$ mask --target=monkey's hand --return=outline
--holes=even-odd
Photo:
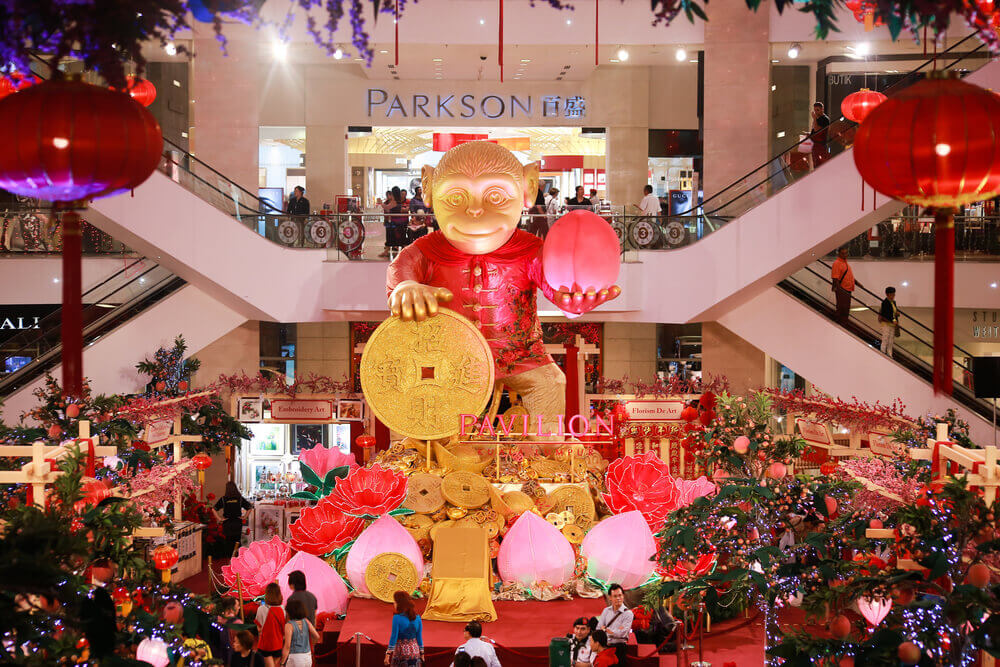
[[[389,297],[388,304],[391,314],[399,317],[405,321],[415,320],[422,321],[429,317],[437,314],[439,307],[437,303],[450,301],[453,297],[452,293],[446,288],[426,285],[408,280],[400,283],[394,288]]]
[[[599,291],[574,292],[568,287],[562,286],[554,293],[552,301],[562,311],[570,315],[580,315],[594,309],[598,306],[617,297],[621,294],[621,288],[615,285]]]

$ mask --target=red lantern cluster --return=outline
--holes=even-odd
[[[860,123],[867,117],[872,110],[887,99],[885,95],[879,92],[871,90],[867,88],[862,89],[849,95],[842,101],[841,108],[842,113],[845,118],[854,122]]]
[[[847,0],[844,5],[851,11],[858,22],[864,23],[866,31],[871,31],[876,27],[880,27],[884,25],[884,19],[876,14],[877,4],[869,0]]]
[[[5,128],[10,138],[0,149],[0,187],[16,194],[50,201],[73,202],[125,192],[141,184],[155,169],[162,155],[163,141],[159,125],[149,112],[130,98],[107,89],[75,80],[49,80],[0,100],[0,126]]]

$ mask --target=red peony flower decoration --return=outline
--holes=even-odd
[[[333,507],[346,514],[357,516],[377,517],[400,506],[406,494],[406,476],[376,464],[369,468],[358,468],[351,471],[346,478],[340,481],[328,498]]]
[[[616,514],[637,510],[641,512],[654,533],[661,529],[668,514],[679,507],[680,494],[666,464],[650,451],[641,456],[626,457],[620,458],[611,463],[607,470],[605,479],[607,492],[601,497],[610,510]]]
[[[348,515],[333,506],[329,496],[322,498],[315,506],[303,508],[298,520],[290,525],[290,544],[293,549],[317,556],[324,556],[354,539],[365,527],[364,518]]]

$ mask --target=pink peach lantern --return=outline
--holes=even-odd
[[[299,552],[288,561],[277,574],[276,579],[282,591],[283,599],[287,600],[293,591],[288,584],[288,574],[294,571],[300,571],[305,575],[307,587],[317,598],[317,612],[326,612],[340,614],[346,613],[349,592],[347,586],[335,569],[322,559],[313,555],[303,552]]]
[[[575,560],[573,549],[563,534],[554,526],[533,512],[524,512],[515,522],[504,537],[497,556],[498,569],[502,580],[506,582],[515,581],[525,586],[532,586],[543,581],[554,587],[559,587],[569,580],[574,570]]]
[[[413,563],[419,579],[423,577],[424,566],[422,553],[417,543],[407,530],[395,519],[387,514],[383,514],[367,528],[362,533],[351,547],[346,560],[346,568],[348,579],[354,589],[365,594],[370,594],[365,582],[365,571],[369,563],[377,556],[383,553],[395,552],[401,554]]]
[[[592,527],[582,542],[581,553],[587,558],[587,575],[610,584],[617,583],[628,589],[634,588],[644,583],[654,571],[655,563],[649,559],[657,552],[653,534],[641,512],[634,510],[606,518]]]
[[[616,233],[608,222],[591,211],[574,210],[559,218],[548,232],[542,251],[542,259],[545,280],[554,290],[597,291],[613,286],[618,278],[620,267],[620,248]]]

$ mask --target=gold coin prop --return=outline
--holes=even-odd
[[[427,538],[431,528],[434,524],[434,520],[429,516],[425,514],[415,514],[404,517],[403,524],[414,540],[418,542],[422,539]]]
[[[504,422],[512,424],[510,434],[519,436],[524,435],[524,416],[529,414],[527,409],[520,405],[515,405],[510,408],[503,414]],[[530,430],[530,418],[529,420],[529,432]]]
[[[491,485],[484,477],[465,471],[456,471],[445,476],[442,482],[442,492],[446,500],[451,504],[468,509],[475,509],[489,502]]]
[[[512,513],[519,513],[530,510],[535,506],[535,502],[532,497],[521,491],[511,491],[503,494],[502,499],[510,509]]]
[[[573,524],[569,524],[564,526],[561,530],[563,534],[571,544],[581,544],[585,535],[585,531],[577,525]]]
[[[560,512],[569,510],[575,517],[584,516],[593,519],[595,512],[595,508],[593,500],[588,490],[580,486],[574,485],[567,485],[558,488],[549,494],[548,499],[551,503],[551,511]]]
[[[443,307],[436,315],[421,322],[403,320],[397,317],[389,317],[373,332],[365,347],[360,366],[360,378],[364,395],[375,416],[392,430],[409,437],[427,440],[448,437],[460,431],[459,414],[480,414],[486,407],[494,389],[494,362],[487,342],[482,333],[465,318],[449,309]]]
[[[387,602],[392,602],[394,593],[400,590],[411,594],[421,583],[415,567],[404,555],[393,552],[388,552],[376,556],[368,565],[365,571],[365,582],[372,595],[378,599]]]
[[[445,502],[441,489],[442,479],[435,475],[427,473],[416,473],[409,476],[407,480],[407,495],[402,505],[419,513],[432,513],[442,508]]]

